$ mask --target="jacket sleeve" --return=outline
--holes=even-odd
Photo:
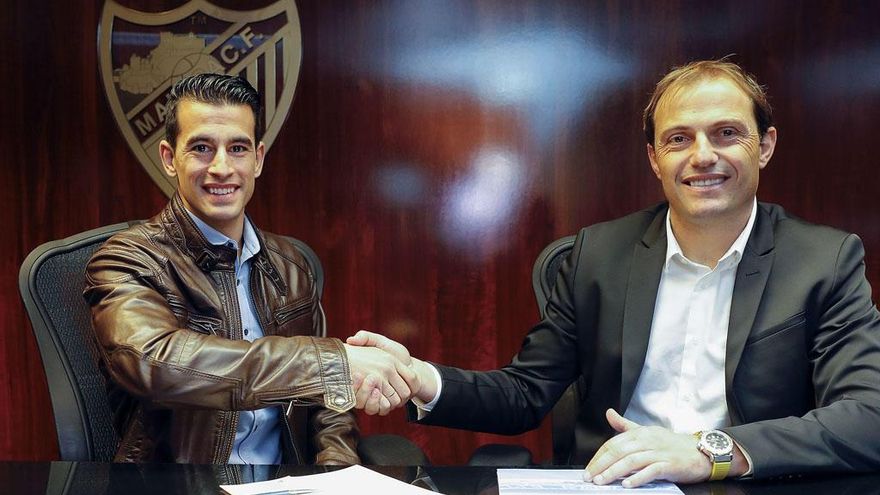
[[[319,465],[348,465],[359,464],[360,460],[356,450],[359,437],[359,429],[355,415],[352,410],[341,412],[326,408],[312,408],[310,412],[310,423],[311,445],[315,453],[315,463]],[[326,335],[326,317],[321,305],[318,301],[314,309],[313,320],[315,327],[314,334],[319,335]]]
[[[352,408],[354,401],[346,353],[339,339],[307,337],[266,337],[253,342],[226,339],[217,335],[209,325],[200,325],[195,329],[182,327],[171,306],[180,296],[164,293],[171,284],[163,283],[162,278],[171,276],[163,270],[163,260],[152,257],[139,247],[136,240],[120,237],[112,239],[94,255],[87,268],[84,296],[91,306],[94,330],[99,349],[112,379],[129,393],[163,407],[187,407],[223,410],[249,410],[287,402],[306,404],[322,403],[330,408],[342,411]]]
[[[817,323],[808,346],[808,358],[812,367],[812,379],[817,407],[800,417],[787,417],[745,424],[724,429],[748,452],[752,460],[754,477],[763,478],[798,472],[871,471],[880,469],[880,356],[880,316],[871,299],[871,289],[865,277],[864,250],[859,238],[850,234],[841,244],[833,277],[818,309]]]
[[[360,460],[357,451],[357,445],[359,437],[359,431],[355,415],[352,411],[340,412],[325,408],[314,408],[310,415],[310,425],[312,432],[311,445],[316,454],[315,463],[319,465],[348,465],[359,464]]]

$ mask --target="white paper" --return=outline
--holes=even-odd
[[[343,469],[310,475],[298,476],[289,476],[273,480],[236,485],[220,485],[221,490],[231,495],[257,495],[273,493],[285,494],[289,493],[298,494],[307,489],[310,495],[352,494],[354,488],[359,493],[380,493],[390,495],[422,495],[434,492],[408,484],[396,479],[371,470],[358,465],[354,465]]]
[[[648,493],[668,495],[683,495],[683,493],[675,484],[667,482],[653,482],[638,488],[625,488],[618,482],[608,485],[597,485],[583,480],[583,469],[498,469],[497,474],[499,490],[499,495],[567,494],[587,493],[595,495],[610,493],[620,495],[624,492],[631,493],[638,491]]]

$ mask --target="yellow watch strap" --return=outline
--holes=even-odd
[[[731,468],[732,461],[714,462],[711,458],[710,461],[712,465],[709,481],[718,481],[726,478]],[[701,430],[693,433],[693,435],[697,440],[701,439],[702,434]]]
[[[712,462],[712,469],[710,475],[709,481],[716,481],[721,480],[726,478],[730,470],[731,465],[731,461],[723,461],[721,462]]]

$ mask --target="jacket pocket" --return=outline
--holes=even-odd
[[[779,324],[757,333],[747,340],[745,345],[748,346],[761,342],[785,332],[803,325],[806,321],[805,312],[800,312],[788,318]]]
[[[209,334],[217,334],[222,324],[222,320],[215,318],[193,313],[190,313],[189,316],[187,326],[190,329],[200,333]]]
[[[185,318],[188,313],[187,307],[184,301],[179,297],[174,294],[168,293],[166,297],[169,307],[174,315],[179,319]]]
[[[308,297],[284,306],[275,310],[274,315],[276,323],[280,326],[290,321],[311,313],[312,312],[314,298]]]

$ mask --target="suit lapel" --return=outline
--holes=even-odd
[[[645,360],[653,317],[654,308],[667,247],[665,223],[667,209],[663,208],[655,217],[640,242],[634,246],[633,259],[627,284],[622,333],[622,369],[620,403],[619,411],[622,415],[627,408]]]
[[[728,333],[725,366],[725,384],[728,397],[731,397],[734,376],[740,360],[747,339],[752,329],[774,258],[774,239],[772,218],[759,205],[754,230],[750,237],[737,270],[731,305]],[[741,422],[739,411],[735,410],[732,403],[728,400],[731,417],[735,425]]]

